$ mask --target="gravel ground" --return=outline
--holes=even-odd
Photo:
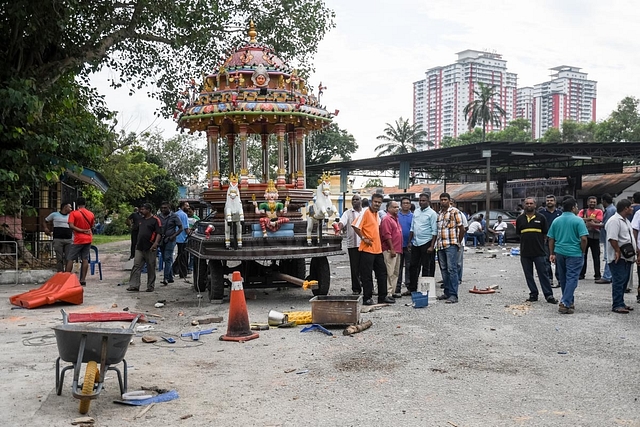
[[[58,353],[51,327],[61,323],[59,309],[63,307],[70,312],[116,311],[124,308],[162,315],[154,334],[175,336],[196,329],[189,324],[195,318],[223,316],[214,334],[201,336],[199,343],[180,338],[174,346],[166,343],[144,344],[137,336],[127,352],[129,391],[150,386],[178,390],[180,399],[156,405],[139,418],[134,418],[143,408],[113,404],[118,395],[116,376],[110,373],[100,396],[92,402],[89,414],[97,426],[150,425],[219,426],[365,426],[388,425],[425,426],[640,426],[640,335],[640,305],[627,293],[627,303],[638,309],[627,316],[610,312],[611,291],[609,285],[597,285],[591,280],[581,281],[576,296],[576,314],[559,315],[556,306],[545,302],[523,303],[528,295],[518,257],[504,256],[508,250],[465,252],[465,271],[458,304],[448,305],[438,302],[420,310],[404,305],[411,300],[405,296],[394,305],[360,315],[374,324],[369,330],[346,338],[338,328],[332,338],[318,332],[300,333],[300,328],[262,331],[259,339],[241,344],[217,340],[227,328],[228,304],[215,305],[199,299],[189,284],[180,280],[168,287],[157,287],[157,293],[130,294],[117,284],[127,277],[122,257],[128,245],[120,243],[101,246],[104,281],[90,275],[83,306],[49,306],[33,310],[12,310],[7,298],[34,286],[0,286],[5,303],[0,308],[0,325],[4,338],[0,344],[0,408],[5,426],[67,426],[80,415],[69,387],[73,374],[68,372],[62,396],[56,396],[54,363]],[[297,289],[246,290],[249,315],[252,322],[266,322],[269,310],[310,310],[310,292]],[[348,257],[331,257],[332,295],[350,294]],[[473,287],[499,286],[498,292],[487,296],[467,293]],[[159,299],[168,300],[164,308],[153,307]]]

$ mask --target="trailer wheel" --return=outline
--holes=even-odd
[[[208,274],[207,263],[206,259],[195,258],[194,267],[194,286],[197,292],[205,292],[207,288]]]
[[[89,361],[86,366],[84,380],[82,390],[82,395],[88,395],[92,394],[94,389],[94,385],[96,381],[98,372],[97,362],[93,361]],[[79,414],[86,414],[90,408],[91,400],[89,399],[84,399],[80,401],[79,410]]]
[[[319,257],[311,259],[309,277],[308,275],[307,280],[318,280],[318,288],[311,290],[315,296],[322,295],[327,295],[329,291],[330,285],[330,268],[329,263],[327,257]]]
[[[224,296],[224,269],[221,261],[217,260],[210,260],[208,263],[209,289],[209,300],[222,300]]]

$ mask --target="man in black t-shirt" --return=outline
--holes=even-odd
[[[135,256],[135,250],[137,241],[139,225],[139,221],[143,218],[136,206],[133,213],[129,215],[126,221],[127,226],[129,226],[131,230],[131,234],[130,259],[133,259]]]
[[[140,213],[143,217],[138,223],[138,233],[133,267],[130,275],[128,291],[139,292],[140,284],[140,280],[142,269],[145,263],[147,264],[147,292],[153,292],[155,287],[156,273],[156,265],[157,259],[156,252],[161,239],[161,223],[158,217],[151,213],[152,207],[149,203],[145,203],[140,209]]]
[[[553,304],[557,304],[559,302],[554,298],[550,280],[546,270],[545,259],[545,237],[547,234],[548,228],[546,219],[544,215],[536,211],[536,201],[532,197],[525,199],[524,206],[524,212],[516,220],[516,232],[520,237],[520,257],[521,263],[528,287],[530,291],[530,296],[526,301],[530,302],[537,301],[539,293],[534,277],[533,270],[533,266],[535,265],[542,290],[546,301]]]

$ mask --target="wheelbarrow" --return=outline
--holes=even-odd
[[[69,324],[68,315],[62,308],[63,324],[53,328],[55,332],[59,355],[56,361],[56,393],[61,396],[65,374],[70,368],[74,370],[72,389],[73,396],[80,400],[79,412],[84,415],[88,412],[91,401],[96,398],[102,390],[107,370],[116,371],[121,395],[127,392],[127,364],[124,358],[130,342],[135,333],[134,327],[140,317],[140,314],[133,320],[127,329],[93,327],[80,324]],[[82,364],[86,364],[83,384],[79,384],[81,368]],[[60,360],[73,364],[60,369]],[[116,367],[111,365],[123,364],[123,373]]]

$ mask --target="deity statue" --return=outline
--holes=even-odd
[[[268,87],[269,82],[270,78],[264,65],[259,64],[252,75],[251,79],[255,86],[259,88],[264,88]]]
[[[289,201],[288,197],[284,204],[278,201],[279,195],[273,180],[269,180],[267,188],[264,194],[265,202],[258,204],[254,199],[253,204],[255,208],[255,213],[259,215],[266,215],[260,218],[260,225],[263,233],[263,237],[267,238],[267,229],[274,232],[280,229],[281,225],[289,222],[289,218],[278,215],[281,214],[286,214]]]

